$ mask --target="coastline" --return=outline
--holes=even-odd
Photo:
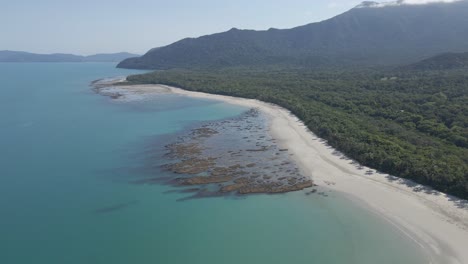
[[[219,100],[224,102],[253,108],[257,108],[268,116],[270,121],[270,134],[284,147],[294,154],[292,157],[303,171],[304,175],[310,176],[314,182],[323,188],[340,193],[364,206],[396,227],[422,247],[429,254],[432,259],[431,263],[468,263],[468,253],[465,248],[468,243],[468,202],[433,190],[427,187],[416,184],[410,181],[378,173],[371,169],[364,167],[360,168],[334,151],[305,127],[298,118],[290,114],[288,110],[275,105],[256,100],[187,91],[177,88],[161,85],[136,85],[128,86],[118,85],[119,90],[127,90],[137,94],[158,93],[171,93],[193,97]],[[112,97],[111,93],[102,93]]]

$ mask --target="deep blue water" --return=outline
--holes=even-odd
[[[238,116],[247,109],[214,101],[195,99],[171,95],[162,95],[147,101],[118,102],[92,92],[88,84],[95,79],[137,73],[137,71],[115,69],[112,63],[70,63],[0,64],[0,264],[65,263],[69,264],[124,263],[257,263],[286,263],[355,264],[425,263],[416,246],[389,224],[338,194],[331,193],[327,196],[307,196],[302,192],[279,195],[256,195],[241,199],[223,198],[210,198],[177,202],[184,194],[166,192],[174,188],[169,186],[132,184],[132,179],[137,179],[147,172],[137,170],[148,160],[143,156],[150,142],[181,131],[202,121],[215,120]]]

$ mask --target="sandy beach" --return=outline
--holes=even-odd
[[[413,182],[377,172],[370,168],[359,166],[333,149],[307,129],[301,121],[287,110],[275,105],[255,100],[187,91],[177,88],[161,85],[137,85],[133,86],[118,86],[118,89],[130,91],[137,94],[158,93],[171,93],[200,98],[220,100],[227,103],[257,108],[268,115],[270,120],[270,132],[283,148],[287,148],[292,153],[295,160],[303,171],[304,175],[310,176],[315,183],[325,190],[338,192],[355,201],[381,217],[397,228],[420,246],[432,259],[430,263],[453,264],[461,264],[468,263],[468,201],[449,196]]]

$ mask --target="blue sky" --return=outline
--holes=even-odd
[[[20,50],[41,53],[51,53],[56,52],[82,54],[125,51],[143,53],[154,47],[166,45],[186,37],[195,37],[227,30],[233,27],[244,29],[288,28],[326,19],[350,9],[362,1],[344,0],[249,0],[222,1],[218,0],[132,0],[73,0],[0,0],[0,50]]]

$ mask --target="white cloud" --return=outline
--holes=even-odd
[[[340,6],[340,4],[336,2],[332,2],[328,3],[327,7],[330,8],[336,8]]]
[[[463,0],[397,0],[399,1],[383,2],[373,2],[371,1],[365,2],[359,5],[358,8],[373,7],[384,7],[388,6],[409,5],[416,5],[420,4],[437,3],[449,3],[461,1]]]
[[[404,0],[403,3],[408,4],[418,4],[435,3],[440,2],[444,3],[448,3],[460,1],[461,0]]]

